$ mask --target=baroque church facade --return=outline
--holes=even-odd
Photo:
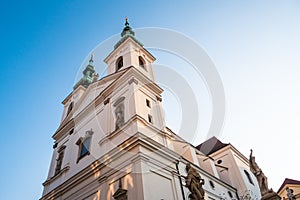
[[[214,137],[204,142],[196,147],[182,139],[166,126],[162,108],[162,88],[157,85],[153,68],[155,57],[143,47],[136,37],[127,20],[120,39],[111,52],[104,60],[108,67],[107,75],[101,79],[95,72],[93,55],[83,72],[83,76],[74,87],[72,92],[62,102],[64,106],[61,123],[53,136],[54,141],[53,154],[47,178],[43,184],[44,188],[41,200],[114,200],[177,200],[200,199],[260,199],[261,195],[259,185],[254,175],[249,168],[249,160],[232,145],[223,143]],[[194,180],[200,181],[194,184]]]

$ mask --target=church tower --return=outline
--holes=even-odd
[[[114,199],[121,200],[183,199],[187,199],[190,194],[188,188],[184,187],[185,166],[188,163],[201,174],[202,178],[206,180],[214,181],[217,192],[205,185],[206,195],[216,198],[219,197],[219,190],[230,191],[235,195],[236,191],[234,187],[224,184],[217,176],[200,169],[199,158],[204,155],[191,145],[182,139],[166,127],[162,109],[162,88],[157,85],[153,68],[154,56],[144,48],[142,43],[136,37],[127,19],[119,41],[115,45],[112,51],[104,60],[108,67],[108,75],[100,79],[94,68],[93,54],[83,73],[83,77],[75,84],[72,92],[63,100],[64,109],[61,122],[57,130],[52,137],[55,141],[52,158],[47,179],[43,184],[44,188],[42,200],[50,199],[77,200],[110,200]]]
[[[120,70],[120,69],[124,69],[132,66],[139,70],[140,74],[141,73],[154,82],[155,80],[153,69],[152,65],[155,59],[144,47],[143,49],[143,44],[136,39],[135,34],[131,27],[129,25],[127,17],[125,26],[121,34],[121,38],[115,46],[113,51],[106,57],[105,61],[108,66],[108,75],[112,74]]]

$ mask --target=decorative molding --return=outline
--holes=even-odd
[[[51,197],[58,197],[58,195],[67,191],[76,186],[78,182],[82,182],[92,176],[94,176],[96,170],[97,172],[105,169],[109,164],[132,149],[140,145],[148,148],[153,150],[153,152],[156,152],[161,155],[165,155],[164,158],[168,158],[172,163],[172,161],[176,162],[177,159],[180,158],[180,155],[171,150],[166,148],[162,148],[162,145],[145,136],[141,133],[137,133],[132,136],[117,146],[121,146],[124,145],[125,148],[121,152],[119,148],[113,149],[109,151],[104,155],[84,168],[84,169],[74,175],[68,179],[63,183],[54,189],[46,193],[41,199],[45,200]],[[121,164],[114,170],[107,168],[104,174],[101,175],[103,179],[102,180],[105,181],[105,176],[108,177],[117,172],[121,172],[124,167],[125,162]],[[45,181],[44,186],[54,181],[57,177],[53,178],[53,179]],[[105,157],[109,157],[111,159],[106,161]],[[149,162],[153,162],[150,159]],[[99,179],[101,182],[101,178]]]
[[[119,104],[124,101],[125,97],[121,97],[112,105],[115,107]]]
[[[62,123],[52,137],[53,139],[58,140],[63,136],[68,134],[69,130],[75,126],[74,118],[70,119],[69,121],[65,122]]]
[[[115,193],[113,194],[113,198],[116,200],[127,200],[128,198],[127,194],[127,190],[122,188],[121,179],[119,179],[119,187]]]
[[[73,134],[74,132],[74,128],[73,128],[69,131],[69,135]]]
[[[156,96],[156,99],[161,102],[162,102],[162,97],[158,96]]]
[[[68,171],[70,168],[70,166],[66,166],[62,169],[61,169],[59,173],[47,180],[43,183],[41,184],[44,186],[45,186],[51,183],[59,177],[64,173]]]
[[[64,145],[62,145],[58,150],[57,152],[59,153],[65,149],[67,147]]]
[[[107,181],[107,176],[101,176],[98,180],[98,181],[101,185],[101,183]]]
[[[141,154],[140,155],[133,157],[134,158],[130,161],[133,163],[137,162],[138,161],[142,161],[147,162],[151,160],[146,156],[147,155]]]
[[[92,136],[94,132],[93,133],[92,127],[91,129],[86,131],[85,136],[85,137]]]
[[[111,95],[115,88],[117,88],[126,81],[130,80],[129,79],[134,77],[135,81],[141,82],[148,89],[158,95],[162,93],[163,89],[158,86],[157,84],[147,77],[141,72],[139,70],[132,66],[131,66],[120,70],[113,74],[107,76],[116,79],[111,83],[97,96],[93,102],[90,102],[96,107],[103,102],[106,97]],[[104,77],[103,81],[106,80]]]
[[[123,132],[123,130],[126,130],[131,123],[135,121],[138,121],[146,125],[153,131],[157,133],[162,137],[169,138],[170,140],[171,136],[168,133],[155,127],[154,125],[150,123],[145,119],[141,116],[137,114],[136,114],[133,116],[124,123],[121,129],[115,130],[111,132],[109,132],[97,143],[101,146],[106,142],[110,140],[114,137],[115,137]]]
[[[82,143],[83,139],[81,136],[76,142],[76,143],[74,144],[79,145]]]
[[[136,80],[133,76],[128,82],[129,85],[133,83],[135,83],[137,85],[138,84],[138,80]]]
[[[108,98],[104,101],[104,105],[108,104],[110,102],[110,98]]]
[[[106,142],[108,139],[106,135],[105,137],[101,139],[98,143],[101,147],[105,141]],[[109,135],[109,134],[108,133],[108,135]]]
[[[78,184],[78,181],[81,182],[89,178],[89,177],[94,175],[95,171],[95,170],[99,170],[106,166],[104,166],[104,165],[97,160],[96,160],[88,166],[81,171],[75,174],[75,175],[68,179],[63,183],[54,189],[48,192],[40,198],[40,200],[57,199],[58,199],[60,194],[64,193],[74,187]],[[47,184],[48,184],[55,180],[51,180],[50,182],[47,182],[48,180],[44,182],[43,185],[46,183]]]

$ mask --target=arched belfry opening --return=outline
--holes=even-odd
[[[140,56],[138,57],[139,61],[139,66],[140,66],[145,69],[146,69],[145,66],[145,61],[142,56]]]
[[[116,64],[116,71],[117,71],[123,67],[123,57],[121,56],[117,59]]]

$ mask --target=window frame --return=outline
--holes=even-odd
[[[63,145],[58,149],[57,154],[58,152],[58,158],[57,156],[56,163],[54,172],[54,176],[58,175],[61,171],[62,169],[62,165],[64,156],[64,152],[66,147],[67,146]]]
[[[153,119],[152,115],[148,114],[148,122],[152,124],[153,124]]]
[[[254,185],[254,183],[249,172],[248,171],[244,169],[244,172],[247,178],[249,183],[253,185]]]
[[[146,106],[150,108],[151,108],[151,103],[149,99],[146,99]]]
[[[78,154],[76,163],[77,163],[83,158],[89,155],[90,155],[92,139],[93,132],[92,129],[87,131],[86,132],[84,137],[80,137],[76,143],[76,146],[77,144],[79,148],[78,149]],[[85,148],[85,152],[83,154],[82,152]],[[88,145],[84,143],[88,142]]]
[[[69,105],[67,111],[67,115],[65,116],[68,116],[72,111],[74,106],[74,102],[72,101]]]
[[[211,180],[209,180],[210,187],[214,190],[215,189],[215,185],[213,181]]]
[[[123,56],[122,56],[118,57],[118,59],[116,61],[116,72],[119,71],[123,66],[124,68]],[[119,68],[119,63],[122,62],[120,67]]]
[[[146,63],[145,59],[141,56],[138,56],[138,60],[139,66],[143,68],[143,69],[147,71],[146,67]],[[141,65],[141,63],[142,63],[142,64]]]

